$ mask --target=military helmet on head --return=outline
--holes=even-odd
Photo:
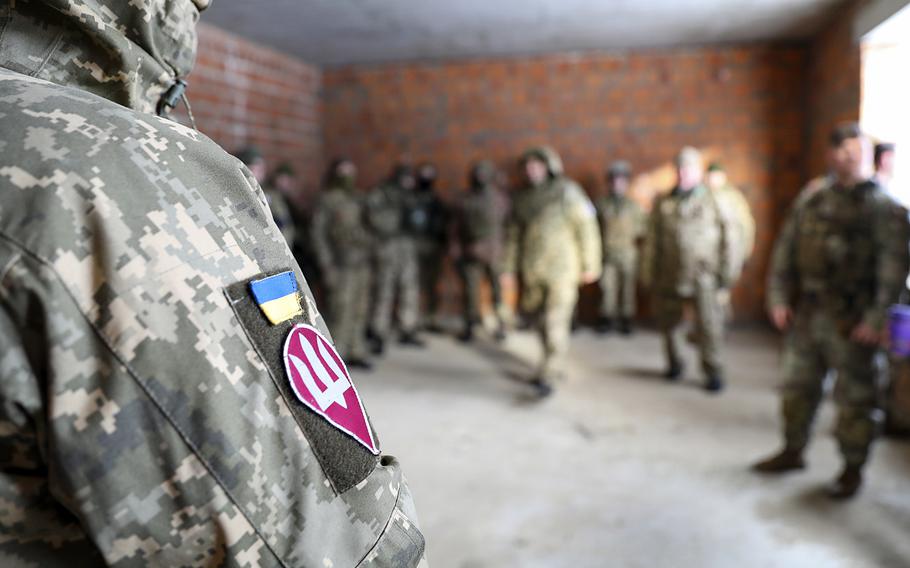
[[[558,177],[564,175],[564,167],[563,162],[558,152],[553,148],[549,146],[538,146],[530,149],[523,154],[521,160],[522,165],[529,160],[534,159],[540,160],[546,165],[551,177]]]
[[[612,179],[619,178],[630,178],[632,171],[630,163],[624,160],[617,160],[610,164],[607,170],[607,177]]]

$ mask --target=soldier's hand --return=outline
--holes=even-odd
[[[770,316],[773,324],[778,330],[783,331],[789,327],[792,321],[792,316],[793,316],[791,308],[787,306],[776,306],[770,309]]]
[[[581,276],[581,280],[583,284],[592,284],[598,280],[598,276],[596,272],[589,271],[585,272]]]
[[[855,327],[851,333],[851,340],[862,345],[877,345],[882,339],[881,334],[877,329],[870,325],[865,323],[860,323]]]

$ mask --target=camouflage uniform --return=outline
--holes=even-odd
[[[864,323],[883,331],[889,306],[898,301],[910,264],[907,247],[910,236],[906,212],[872,181],[844,188],[829,177],[825,186],[820,188],[817,182],[801,194],[791,210],[774,249],[769,277],[768,303],[771,308],[786,306],[794,308],[795,318],[786,340],[783,367],[786,380],[782,395],[782,410],[785,440],[788,450],[800,453],[809,441],[811,426],[824,392],[824,382],[829,370],[837,371],[836,399],[840,410],[835,434],[848,466],[862,466],[883,419],[880,365],[884,362],[881,348],[854,343],[848,337],[857,324]]]
[[[501,330],[503,326],[504,310],[500,283],[503,231],[508,209],[507,197],[493,182],[496,172],[495,166],[489,162],[482,162],[474,168],[472,175],[472,186],[462,199],[455,226],[455,235],[460,251],[458,269],[464,283],[464,294],[463,311],[466,329],[481,323],[480,302],[480,284],[485,277],[489,281],[495,311]]]
[[[419,187],[409,201],[408,214],[408,222],[409,232],[415,241],[419,259],[419,288],[426,299],[426,307],[425,314],[429,327],[434,328],[438,327],[438,313],[440,306],[439,282],[442,274],[447,246],[449,211],[447,207],[434,190],[433,185]]]
[[[367,356],[364,339],[369,311],[371,237],[364,223],[364,200],[351,179],[332,179],[316,204],[311,226],[311,239],[324,281],[328,288],[329,322],[337,348],[342,355],[352,360],[363,360]]]
[[[279,229],[287,244],[290,246],[294,246],[297,233],[291,207],[285,195],[278,189],[270,185],[263,186],[263,191],[274,222]]]
[[[536,317],[536,325],[542,341],[544,353],[536,378],[546,383],[564,375],[572,315],[576,304],[582,275],[591,274],[599,277],[602,265],[601,245],[594,206],[581,187],[563,174],[562,162],[554,150],[546,147],[529,151],[526,156],[544,161],[548,165],[549,179],[541,185],[528,187],[516,193],[507,227],[504,268],[506,272],[517,272],[522,284],[521,295],[522,310]]]
[[[415,241],[406,231],[405,217],[410,200],[412,190],[403,188],[394,177],[390,181],[373,189],[367,196],[366,209],[367,220],[377,245],[375,249],[376,275],[373,311],[370,321],[370,329],[379,338],[386,340],[391,330],[393,307],[398,293],[397,312],[398,323],[403,333],[414,333],[419,323],[419,274],[417,250]]]
[[[658,325],[663,336],[666,358],[671,368],[681,366],[680,343],[680,326],[685,305],[694,305],[696,320],[696,340],[704,372],[709,378],[722,375],[721,348],[723,325],[723,314],[718,301],[718,290],[729,287],[734,280],[735,268],[732,245],[728,236],[729,219],[705,186],[700,185],[687,192],[678,188],[656,199],[650,218],[641,267],[641,281],[653,291]]]
[[[242,164],[198,132],[152,114],[160,96],[189,71],[194,56],[197,7],[191,1],[157,2],[34,0],[0,8],[4,27],[0,43],[0,96],[4,125],[0,138],[0,482],[0,566],[384,566],[417,565],[424,542],[413,523],[412,501],[395,459],[375,455],[294,399],[274,348],[292,323],[307,322],[327,333],[295,263],[268,212],[262,192]],[[247,283],[258,275],[287,270],[294,274],[305,299],[302,314],[293,322],[270,327],[252,302]]]
[[[601,198],[595,202],[600,224],[604,255],[604,268],[600,283],[602,294],[602,315],[608,318],[630,318],[634,316],[636,305],[636,291],[638,255],[638,240],[643,236],[645,225],[645,216],[640,206],[627,196],[610,195]]]

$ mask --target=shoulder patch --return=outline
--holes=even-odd
[[[252,291],[254,282],[268,280],[268,276],[264,275],[226,287],[225,293],[241,327],[268,371],[269,378],[308,441],[310,448],[337,494],[342,494],[368,477],[378,462],[378,438],[347,371],[327,335],[320,331],[318,343],[314,332],[302,333],[309,347],[317,355],[308,354],[301,343],[299,328],[315,330],[316,309],[309,295],[304,293],[305,315],[274,324],[270,321]],[[287,361],[289,353],[299,359],[307,375],[297,371],[296,363]],[[345,414],[356,411],[360,413],[356,419]],[[316,360],[320,365],[307,366]],[[306,381],[311,381],[312,390],[307,386]],[[339,406],[342,399],[347,407]]]
[[[305,324],[297,324],[290,331],[284,345],[284,361],[286,372],[292,388],[298,399],[313,411],[322,416],[332,424],[359,442],[375,455],[379,455],[379,448],[374,438],[359,396],[342,359],[330,342],[313,327]]]

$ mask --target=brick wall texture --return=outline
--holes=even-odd
[[[550,143],[562,153],[569,173],[593,195],[603,191],[602,173],[609,160],[629,159],[637,171],[632,195],[645,206],[673,184],[672,156],[684,144],[696,145],[711,159],[721,159],[751,203],[759,228],[756,252],[734,294],[735,310],[742,320],[762,317],[765,274],[774,237],[790,201],[808,177],[823,171],[825,134],[836,121],[859,118],[860,56],[850,28],[854,11],[843,11],[810,43],[797,45],[762,45],[561,55],[435,63],[409,63],[320,69],[206,25],[201,28],[199,62],[191,77],[191,97],[200,129],[231,151],[250,141],[261,147],[273,165],[288,159],[300,173],[299,203],[304,207],[318,187],[323,167],[336,155],[348,155],[360,165],[363,187],[382,180],[396,161],[435,161],[441,170],[440,188],[447,200],[457,203],[471,162],[483,158],[493,159],[517,182],[516,157],[529,146]],[[445,287],[453,307],[459,290],[450,273]]]
[[[323,165],[323,143],[321,99],[322,70],[297,59],[247,41],[209,25],[201,24],[199,30],[199,48],[196,66],[190,76],[188,94],[199,129],[230,152],[235,152],[248,143],[254,144],[261,149],[271,168],[285,161],[291,163],[298,175],[298,200],[303,205],[318,187]]]

